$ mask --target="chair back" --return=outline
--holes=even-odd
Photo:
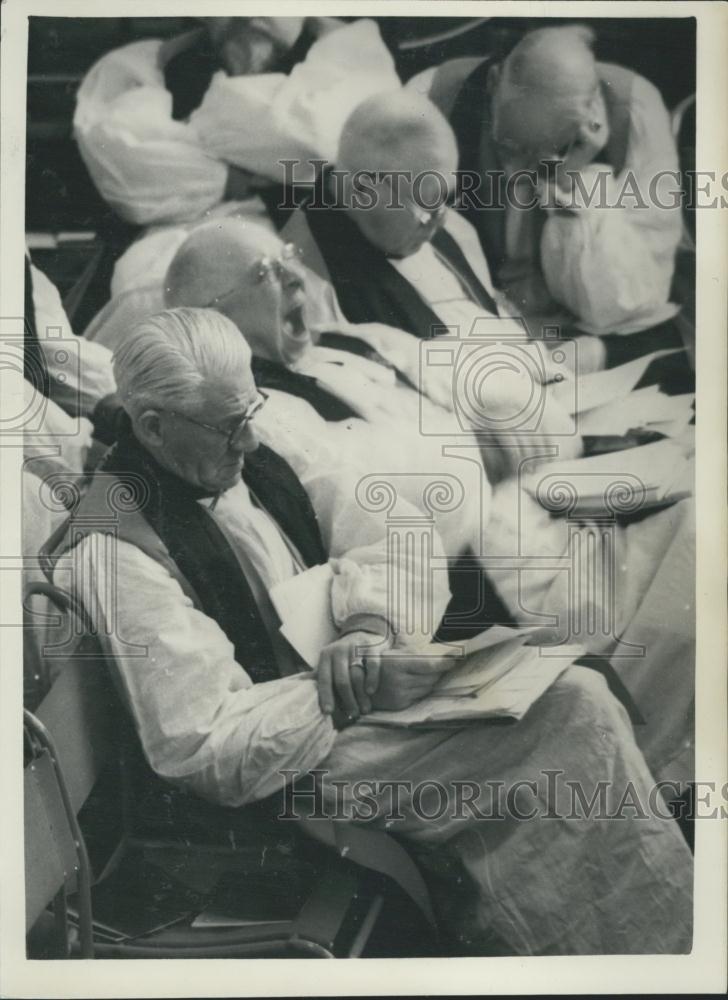
[[[80,957],[93,956],[92,922],[90,888],[90,867],[83,839],[63,776],[53,738],[37,717],[24,709],[24,723],[28,756],[24,771],[24,817],[26,916],[26,933],[32,929],[45,909],[53,902],[56,928],[60,938],[63,957],[70,955],[70,936],[66,900],[67,893],[76,892],[78,901]]]
[[[33,714],[25,710],[25,732],[31,755],[24,772],[26,900],[26,929],[30,930],[51,901],[55,900],[56,927],[66,955],[70,949],[65,897],[72,892],[78,893],[80,955],[87,958],[93,953],[90,888],[92,875],[85,843],[77,817],[115,751],[114,736],[118,702],[101,649],[82,610],[66,592],[51,584],[34,580],[25,588],[26,628],[37,633],[35,642],[28,644],[38,658],[33,668],[40,681],[39,703]],[[51,643],[45,614],[43,622],[33,620],[29,609],[31,598],[42,595],[58,613],[57,641]]]
[[[77,818],[107,764],[121,749],[120,727],[126,716],[114,687],[108,659],[85,612],[69,595],[52,584],[35,582],[26,587],[26,598],[39,592],[47,597],[69,624],[61,631],[64,637],[76,636],[75,643],[68,638],[69,654],[62,657],[62,667],[36,711],[35,726],[41,728],[48,746],[52,746],[53,771],[63,788],[61,797],[67,817],[85,859],[84,881],[90,885],[92,877],[84,842]],[[435,923],[427,888],[418,869],[403,847],[383,831],[327,821],[303,825],[306,833],[362,867],[390,877],[414,901],[432,927]],[[48,903],[45,880],[42,887],[36,886],[33,871],[28,871],[28,891],[33,900],[28,905],[28,915],[36,918]],[[26,833],[33,841],[25,848],[28,862],[42,849],[28,830],[26,821]],[[29,787],[30,809],[38,811],[34,787]],[[54,867],[48,884],[54,884],[59,872]],[[70,857],[65,849],[54,853],[66,860]],[[127,760],[123,777],[128,779],[129,765]],[[130,815],[126,810],[124,836]],[[129,844],[137,840],[130,830]]]

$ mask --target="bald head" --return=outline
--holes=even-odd
[[[593,32],[582,24],[534,30],[524,37],[505,60],[504,71],[506,82],[522,92],[538,93],[555,99],[591,92],[596,82],[596,62],[592,49],[594,38]]]
[[[347,211],[369,242],[392,257],[405,257],[414,253],[429,241],[442,223],[445,202],[455,191],[458,151],[454,134],[447,120],[432,102],[417,92],[403,89],[376,94],[357,106],[343,125],[336,166],[343,172]],[[372,198],[360,200],[356,192],[363,175],[370,175],[367,185],[372,191]],[[393,171],[399,174],[395,182]]]
[[[417,92],[403,88],[397,91],[375,94],[356,107],[344,124],[340,138],[337,166],[348,171],[364,170],[371,171],[404,170],[415,172],[427,170],[452,171],[457,167],[457,147],[454,134],[447,120],[431,101]]]
[[[590,29],[580,24],[537,29],[526,35],[513,50],[502,65],[491,67],[488,83],[491,96],[492,134],[504,162],[514,168],[534,168],[544,159],[563,159],[572,169],[582,169],[605,144],[608,134],[607,112],[600,89],[597,63],[591,48],[594,38]]]
[[[169,267],[165,281],[165,301],[168,306],[212,307],[234,321],[256,356],[288,364],[294,364],[310,346],[311,341],[305,318],[305,292],[303,269],[276,234],[263,227],[239,218],[231,217],[206,224],[193,231],[178,250]]]
[[[199,307],[213,304],[239,285],[258,259],[264,255],[278,256],[281,244],[277,236],[262,226],[237,218],[227,218],[201,226],[194,230],[179,248],[168,269],[165,281],[165,302],[168,307],[187,306]]]

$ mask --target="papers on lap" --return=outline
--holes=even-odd
[[[550,387],[551,394],[565,406],[573,415],[582,413],[604,405],[611,405],[628,395],[632,391],[654,360],[676,352],[672,349],[667,349],[640,357],[622,365],[602,371],[576,377],[576,393],[571,379]],[[613,429],[609,433],[617,433]]]
[[[523,645],[529,634],[516,634],[498,644],[471,654],[438,684],[430,695],[406,709],[395,712],[377,711],[361,718],[358,724],[421,728],[436,728],[462,725],[478,720],[500,718],[520,719],[537,699],[551,686],[558,677],[583,651],[580,647],[554,647],[546,654],[540,647]]]
[[[331,613],[331,585],[333,574],[329,563],[313,567],[271,588],[269,596],[282,622],[280,632],[296,650],[310,668],[315,669],[322,649],[337,638],[338,632]]]
[[[693,406],[694,394],[688,394],[668,396],[655,385],[632,391],[627,395],[579,414],[577,418],[577,430],[583,435],[625,435],[628,431],[640,428],[653,429],[671,437],[682,433],[688,425],[694,414]]]
[[[538,631],[537,627],[518,629],[494,626],[479,635],[450,646],[431,644],[421,651],[422,656],[461,655],[463,660],[441,680],[430,696],[402,712],[374,712],[360,720],[361,724],[405,726],[431,726],[464,724],[475,719],[502,717],[518,720],[569,664],[583,652],[579,647],[555,647],[545,654],[539,647],[523,645]],[[280,630],[313,670],[317,665],[321,649],[338,635],[331,614],[330,596],[332,573],[329,565],[312,568],[271,588],[270,597],[282,621]]]
[[[573,487],[574,505],[571,514],[604,514],[610,512],[605,500],[609,492],[625,485],[635,493],[635,511],[663,505],[692,495],[692,461],[685,457],[684,448],[668,439],[654,443],[587,458],[551,463],[545,468],[525,478],[524,485],[527,491],[547,509],[564,514],[564,489],[557,484],[569,484]]]

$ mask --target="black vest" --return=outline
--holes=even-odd
[[[303,207],[311,233],[322,255],[343,313],[350,323],[380,322],[399,328],[421,339],[429,339],[445,331],[442,321],[407,280],[393,267],[384,253],[369,242],[342,208],[313,208],[308,201]],[[497,315],[497,307],[492,297],[475,274],[458,244],[446,230],[440,229],[430,242],[465,284],[476,302],[492,315]]]
[[[234,646],[236,659],[256,683],[280,676],[271,642],[252,590],[235,553],[211,514],[198,500],[207,495],[160,466],[135,440],[127,417],[116,445],[109,451],[100,469],[126,484],[127,496],[134,498],[119,523],[119,538],[143,545],[146,552],[172,570],[197,607],[216,622]],[[327,557],[316,516],[306,492],[290,466],[272,450],[262,445],[246,457],[243,477],[253,497],[269,514],[296,547],[307,567],[325,562]],[[53,560],[90,532],[102,530],[88,513],[103,513],[104,498],[93,485],[62,529],[63,539],[50,556]],[[139,529],[139,516],[151,530]]]

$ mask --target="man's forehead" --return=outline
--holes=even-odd
[[[242,415],[257,398],[258,392],[249,366],[241,364],[236,370],[226,373],[224,377],[209,380],[204,383],[202,394],[202,407],[206,416],[213,423],[219,423],[230,417]]]
[[[570,100],[550,100],[546,95],[539,95],[530,100],[523,99],[506,102],[502,107],[502,111],[498,122],[498,141],[510,140],[523,147],[537,148],[564,135],[579,122],[583,113],[583,101],[575,98]]]
[[[236,242],[241,257],[250,262],[258,260],[263,256],[278,255],[282,247],[282,241],[274,234],[262,229],[253,233],[243,231],[238,234]]]

